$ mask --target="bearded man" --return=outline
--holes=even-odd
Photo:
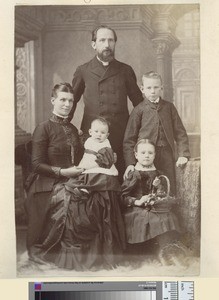
[[[95,57],[90,61],[78,67],[74,75],[72,83],[75,103],[77,103],[83,94],[84,106],[84,111],[81,128],[84,134],[87,134],[92,120],[100,116],[105,118],[110,123],[110,133],[109,138],[112,148],[117,155],[117,161],[116,165],[119,171],[121,180],[124,170],[123,150],[122,147],[124,134],[129,116],[127,101],[129,97],[134,107],[143,100],[142,94],[136,82],[136,76],[131,66],[118,61],[114,58],[115,48],[117,40],[116,32],[110,27],[101,25],[92,32],[92,40],[91,45],[96,53]]]

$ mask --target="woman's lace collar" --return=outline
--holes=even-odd
[[[67,118],[69,117],[65,118],[61,117],[53,113],[50,118],[51,121],[61,124],[64,124],[62,125],[70,123],[69,119]]]

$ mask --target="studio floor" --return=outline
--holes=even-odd
[[[26,236],[26,227],[19,227],[16,232],[17,250],[17,276],[22,278],[29,277],[35,277],[39,276],[46,277],[80,277],[84,276],[99,277],[139,277],[158,276],[156,277],[165,276],[169,277],[188,276],[198,276],[200,271],[200,261],[199,257],[193,256],[187,256],[185,265],[177,265],[163,266],[154,256],[150,255],[142,257],[137,261],[129,260],[126,256],[122,265],[110,270],[87,271],[81,272],[76,271],[72,270],[66,270],[58,268],[52,264],[40,265],[34,263],[29,261],[27,253],[25,244]]]

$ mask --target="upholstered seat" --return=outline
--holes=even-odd
[[[26,143],[18,145],[15,149],[15,163],[16,165],[20,165],[22,168],[22,174],[23,184],[25,188],[25,183],[27,178],[31,171],[31,158],[32,146],[32,142],[31,140]]]
[[[181,224],[183,231],[183,235],[185,244],[189,246],[194,251],[199,255],[200,247],[200,234],[201,206],[200,177],[200,159],[198,158],[196,159],[191,159],[187,164],[185,168],[176,168],[177,188],[177,196],[179,200],[179,216]]]

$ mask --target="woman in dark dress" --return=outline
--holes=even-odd
[[[59,267],[78,270],[85,270],[100,267],[110,267],[114,265],[124,246],[124,235],[122,219],[120,212],[118,197],[118,187],[107,189],[103,191],[94,191],[90,193],[88,197],[83,197],[66,188],[65,184],[69,178],[78,176],[84,170],[76,167],[83,154],[80,144],[77,129],[69,122],[68,115],[74,105],[73,94],[70,84],[65,83],[56,85],[52,91],[52,98],[53,112],[50,119],[38,125],[33,133],[32,148],[32,160],[33,172],[29,178],[30,184],[26,206],[28,217],[27,247],[30,260],[38,263],[51,262],[55,263]]]

